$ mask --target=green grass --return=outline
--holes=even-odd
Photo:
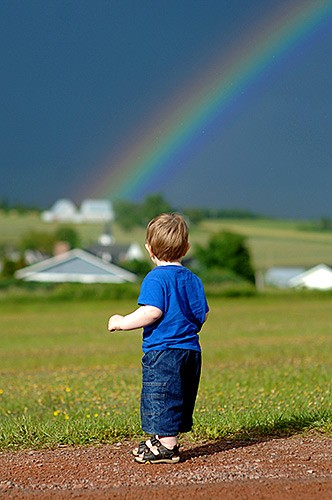
[[[140,434],[139,411],[141,341],[139,332],[106,333],[107,316],[115,312],[128,312],[135,307],[135,301],[108,302],[104,301],[50,302],[36,299],[20,303],[6,301],[0,305],[0,449],[51,447],[60,444],[98,444],[123,439],[137,438]],[[195,425],[189,438],[200,439],[259,437],[270,435],[284,435],[313,430],[332,435],[331,411],[332,349],[331,343],[332,297],[326,294],[295,293],[236,299],[210,299],[211,313],[201,335],[204,356],[202,378],[195,413]]]

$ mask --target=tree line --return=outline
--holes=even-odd
[[[191,224],[196,224],[205,219],[220,219],[218,218],[233,219],[237,218],[246,219],[256,219],[264,217],[247,210],[232,209],[198,208],[200,207],[184,208],[173,206],[160,194],[154,194],[148,196],[140,203],[131,202],[123,200],[114,201],[114,210],[117,223],[125,229],[130,229],[136,226],[140,226],[145,227],[148,221],[158,214],[165,212],[181,212],[189,220]]]
[[[243,280],[253,283],[255,278],[249,250],[244,236],[227,231],[222,231],[212,235],[206,246],[196,245],[192,248],[190,260],[186,264],[199,274],[207,282],[234,281]],[[2,261],[2,276],[7,278],[14,275],[16,270],[25,266],[24,253],[27,250],[37,251],[46,257],[51,255],[57,241],[67,242],[68,248],[79,248],[81,243],[78,231],[74,227],[60,225],[54,233],[30,230],[22,238],[20,244],[18,258],[14,259],[4,255]],[[115,207],[116,223],[128,230],[136,226],[146,226],[147,222],[160,213],[175,211],[165,200],[161,195],[148,196],[141,205],[125,202],[117,203]],[[149,269],[146,262],[131,262],[123,263],[123,266],[141,276],[145,274]],[[203,215],[197,212],[181,211],[192,223],[197,224]]]

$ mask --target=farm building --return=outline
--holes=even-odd
[[[136,275],[116,265],[106,262],[99,258],[81,249],[74,249],[38,263],[26,267],[19,270],[15,273],[15,277],[26,281],[53,282],[104,283],[115,283],[136,282]]]
[[[265,273],[264,280],[265,284],[281,288],[303,288],[323,290],[332,289],[332,269],[324,264],[320,264],[308,270],[301,268],[271,268]]]
[[[289,282],[289,286],[299,288],[326,290],[332,289],[332,269],[324,264],[320,264],[298,275],[293,277]]]
[[[115,244],[114,241],[109,224],[106,224],[103,232],[95,243],[92,243],[89,247],[85,248],[86,251],[91,253],[108,262],[111,262],[120,265],[125,262],[136,260],[140,261],[144,259],[145,255],[138,243],[133,242],[129,244]]]
[[[278,288],[288,288],[290,279],[304,272],[306,269],[299,267],[274,267],[267,270],[264,277],[264,283]]]
[[[54,203],[54,204],[49,211],[44,211],[41,216],[43,221],[48,222],[58,221],[63,222],[77,222],[78,218],[78,213],[77,208],[74,203],[70,200],[66,199],[61,199]]]
[[[102,234],[97,242],[94,243],[85,249],[86,251],[91,253],[106,261],[115,263],[121,265],[121,263],[128,261],[137,260],[144,260],[144,255],[142,250],[138,243],[133,242],[129,244],[120,245],[114,243],[112,238],[110,235],[107,239],[107,234]]]
[[[88,199],[83,201],[79,209],[75,205],[71,200],[65,199],[60,199],[52,206],[50,210],[42,212],[41,218],[45,222],[54,222],[52,221],[65,222],[80,223],[84,222],[97,223],[111,221],[114,219],[114,215],[112,205],[109,200],[101,199]]]
[[[98,200],[92,199],[87,199],[82,202],[80,209],[80,214],[82,222],[103,222],[110,221],[114,219],[114,215],[112,206],[109,200],[102,199]]]
[[[118,244],[103,245],[95,243],[85,249],[86,251],[91,253],[106,261],[111,262],[118,264],[128,261],[137,260],[143,260],[144,256],[142,251],[140,247],[137,243],[132,243],[128,245],[116,245]]]

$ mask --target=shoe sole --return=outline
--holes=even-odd
[[[138,457],[135,457],[135,461],[138,463],[142,463],[143,464],[147,463],[151,464],[158,463],[177,463],[180,461],[180,457],[176,457],[169,459],[163,458],[161,459],[145,460]]]

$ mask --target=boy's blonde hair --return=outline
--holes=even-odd
[[[148,224],[146,232],[146,243],[150,246],[153,253],[159,260],[169,262],[175,261],[181,259],[186,253],[188,249],[188,227],[184,219],[181,215],[174,213],[163,213],[151,220]]]

